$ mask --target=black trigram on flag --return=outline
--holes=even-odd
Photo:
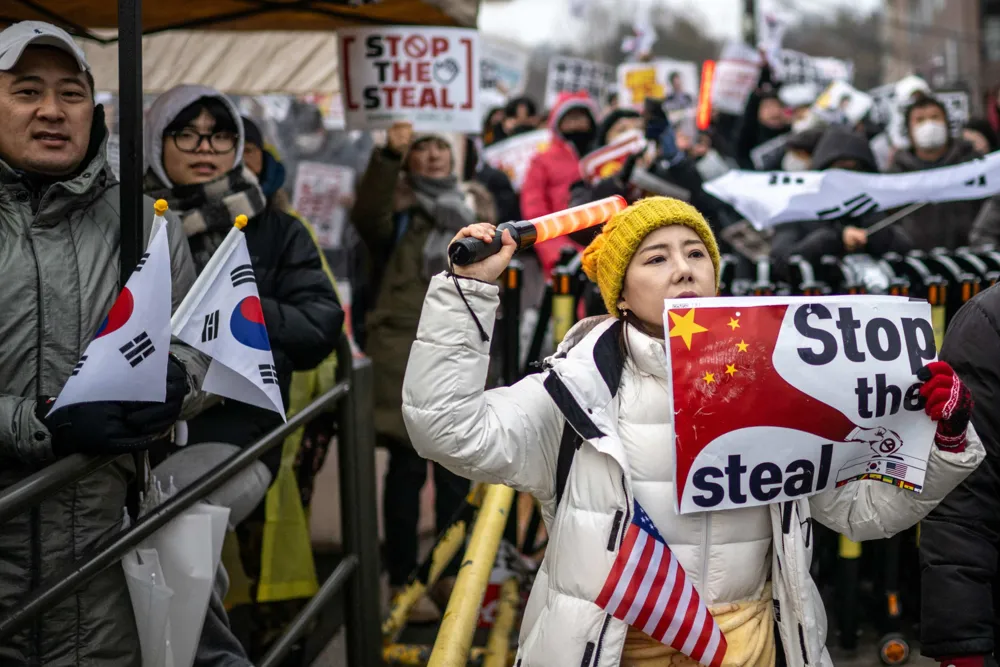
[[[155,352],[153,344],[146,333],[142,332],[126,344],[119,348],[121,352],[132,367],[136,366]]]
[[[71,376],[75,376],[79,374],[83,367],[87,359],[87,355],[83,355],[72,371]]]
[[[143,254],[135,267],[134,272],[137,273],[141,271],[145,264],[149,256],[149,252]]]
[[[965,186],[974,187],[986,187],[987,183],[986,175],[981,175],[977,178],[974,178],[963,183]]]
[[[769,186],[779,185],[788,185],[795,184],[800,185],[805,183],[804,178],[800,177],[793,177],[787,174],[771,173],[768,183]]]
[[[259,364],[259,370],[263,384],[278,384],[278,378],[275,365],[270,364]]]
[[[201,341],[204,343],[214,340],[218,335],[219,319],[220,311],[218,310],[205,316],[203,326],[201,337]]]
[[[817,216],[821,219],[834,219],[842,217],[859,217],[878,209],[878,203],[873,198],[863,193],[846,200],[842,205],[818,211]]]
[[[234,287],[247,283],[255,283],[255,278],[251,264],[243,264],[232,270],[231,275],[232,283]]]

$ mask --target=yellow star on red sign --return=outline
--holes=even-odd
[[[714,374],[707,371],[703,379],[707,384],[710,384],[714,382]]]
[[[725,373],[730,376],[734,375],[738,372],[735,367],[735,364],[727,364],[727,367]]]
[[[699,333],[708,331],[707,329],[694,321],[695,309],[690,309],[685,315],[681,316],[672,311],[668,311],[673,325],[669,333],[669,338],[681,337],[687,349],[690,350],[693,335]]]
[[[728,326],[730,326],[733,331],[741,325],[739,325],[739,321],[738,319],[730,318],[730,320],[728,324]]]
[[[739,352],[747,352],[748,348],[748,344],[746,344],[744,340],[741,339],[740,343],[736,344],[737,347]]]

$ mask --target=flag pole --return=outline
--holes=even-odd
[[[190,312],[195,305],[201,301],[205,291],[215,282],[223,265],[239,241],[248,220],[247,215],[238,215],[235,220],[234,225],[216,251],[209,260],[205,267],[192,286],[171,318],[171,330],[174,335],[185,325],[190,317]]]

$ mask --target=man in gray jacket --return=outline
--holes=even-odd
[[[0,32],[0,276],[0,482],[0,492],[60,457],[71,453],[122,454],[116,461],[55,494],[35,508],[0,525],[0,610],[15,609],[19,601],[122,527],[127,488],[136,478],[131,455],[167,433],[174,422],[199,412],[203,396],[197,391],[206,370],[205,359],[178,343],[171,345],[166,403],[100,402],[71,406],[49,415],[48,403],[57,395],[119,294],[119,185],[106,161],[103,109],[94,103],[93,80],[83,54],[66,32],[43,22],[21,22]],[[68,598],[48,609],[21,633],[0,642],[0,663],[6,667],[137,666],[142,663],[131,605],[121,567],[110,567]],[[175,218],[168,226],[175,308],[193,282],[196,275],[185,238]],[[148,239],[152,219],[152,201],[145,201],[144,232]]]

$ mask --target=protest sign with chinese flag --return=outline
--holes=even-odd
[[[678,508],[681,513],[762,505],[814,494],[860,480],[877,480],[915,491],[921,490],[935,425],[924,413],[915,372],[937,356],[928,303],[890,297],[776,297],[767,299],[723,298],[667,302],[664,314],[675,431],[675,474]]]

